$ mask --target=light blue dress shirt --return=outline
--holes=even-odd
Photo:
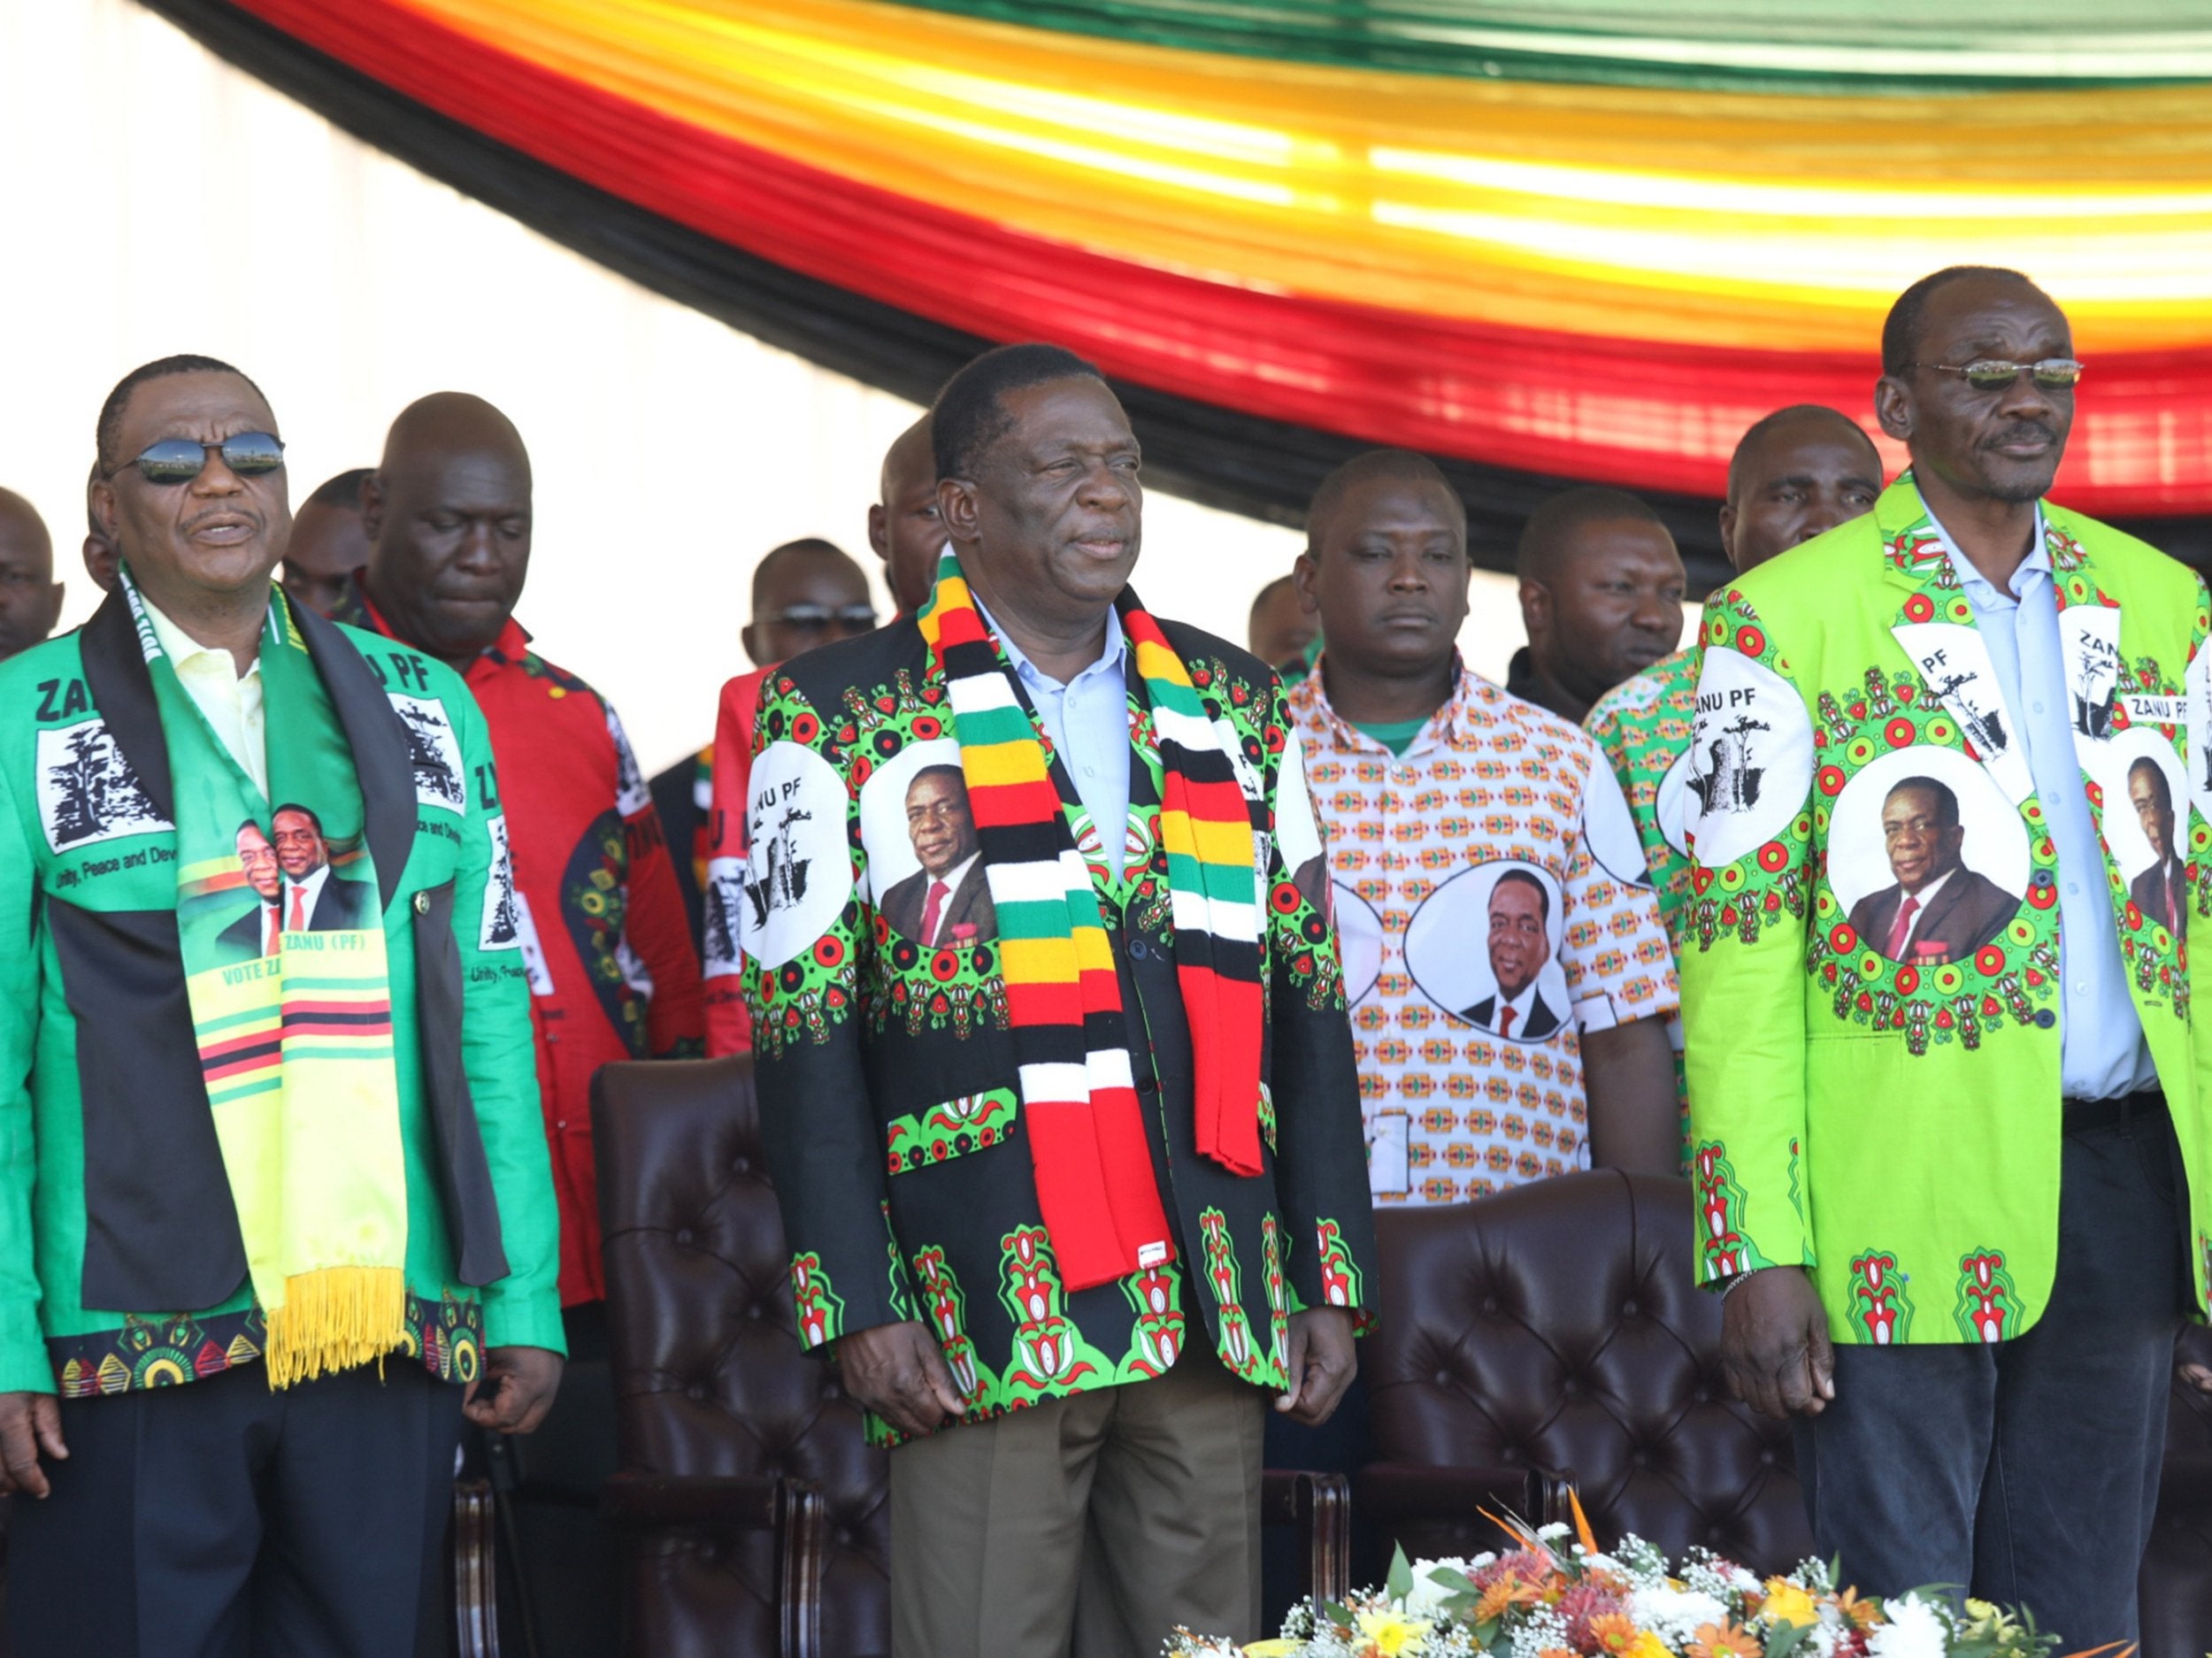
[[[1973,610],[2008,710],[2026,749],[2029,769],[2057,851],[2060,921],[2062,1090],[2066,1098],[2097,1100],[2156,1086],[2156,1072],[2131,996],[2100,844],[2075,751],[2069,687],[2052,570],[2039,510],[2032,549],[2002,592],[1981,574],[1936,522]]]
[[[1028,659],[1013,639],[996,625],[977,597],[978,610],[1018,676],[1083,804],[1108,849],[1120,846],[1125,839],[1133,751],[1128,720],[1128,694],[1125,665],[1127,641],[1117,612],[1109,609],[1104,648],[1099,659],[1065,683],[1052,679]]]

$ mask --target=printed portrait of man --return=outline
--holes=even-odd
[[[1559,1015],[1541,997],[1536,981],[1553,954],[1549,934],[1549,893],[1540,880],[1526,871],[1510,868],[1499,876],[1488,898],[1487,953],[1497,990],[1459,1013],[1461,1018],[1507,1039],[1536,1040],[1549,1037],[1559,1028]]]
[[[218,934],[218,946],[240,959],[251,959],[277,953],[282,924],[280,900],[283,881],[276,849],[257,823],[250,819],[241,825],[235,836],[238,858],[248,885],[259,901],[249,912]]]
[[[288,803],[278,806],[273,817],[274,849],[283,877],[284,927],[288,931],[354,930],[372,925],[375,918],[374,894],[366,883],[336,875],[330,863],[328,847],[319,816],[303,805]]]
[[[1964,958],[1993,938],[2018,910],[2021,900],[1962,864],[1964,833],[1956,794],[1945,784],[1927,776],[1909,776],[1894,784],[1886,795],[1880,816],[1881,836],[1894,883],[1858,901],[1848,918],[1862,941],[1892,960],[1932,965]]]
[[[2128,773],[2128,796],[2154,859],[2131,884],[2131,898],[2143,915],[2169,930],[2177,939],[2185,938],[2189,899],[2184,865],[2175,848],[2177,818],[2170,782],[2159,763],[2147,756],[2135,760]]]
[[[986,942],[996,938],[996,919],[962,771],[956,764],[934,764],[918,770],[908,785],[905,798],[906,833],[921,868],[887,889],[878,907],[888,926],[926,948]]]

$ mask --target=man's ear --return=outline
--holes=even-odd
[[[870,546],[877,557],[887,565],[890,555],[887,510],[881,503],[870,504],[867,516],[867,539]]]
[[[1294,560],[1291,581],[1303,614],[1317,617],[1319,610],[1315,587],[1317,572],[1317,552],[1310,544]]]
[[[1548,638],[1553,622],[1553,601],[1548,587],[1538,580],[1525,578],[1520,581],[1518,590],[1525,633],[1532,646]]]
[[[1733,502],[1724,502],[1718,511],[1718,525],[1724,554],[1732,567],[1740,571],[1732,544],[1738,516]]]
[[[1912,432],[1913,401],[1911,393],[1901,379],[1886,374],[1878,380],[1875,391],[1875,410],[1882,430],[1892,438],[1901,441],[1909,441]]]
[[[361,483],[358,497],[358,509],[365,540],[373,549],[380,542],[386,506],[386,502],[380,472],[373,472]]]
[[[955,478],[941,480],[938,487],[940,515],[950,539],[964,545],[972,545],[979,540],[979,501],[978,486],[970,480]]]
[[[88,488],[88,503],[92,514],[110,542],[119,546],[116,539],[119,524],[119,510],[115,488],[111,480],[102,479],[92,483]]]
[[[757,625],[749,622],[741,630],[741,642],[749,658],[756,667],[767,667],[769,664],[757,642]]]

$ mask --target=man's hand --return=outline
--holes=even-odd
[[[2192,1324],[2184,1325],[2177,1339],[2176,1355],[2177,1373],[2182,1380],[2201,1393],[2212,1394],[2212,1328]]]
[[[967,1409],[936,1341],[925,1325],[916,1321],[902,1321],[849,1333],[837,1339],[836,1356],[848,1393],[903,1434],[919,1435],[961,1419]]]
[[[468,1386],[464,1411],[468,1420],[483,1430],[510,1434],[532,1432],[539,1427],[552,1406],[564,1368],[563,1356],[545,1348],[516,1346],[488,1348],[480,1377]]]
[[[50,1495],[50,1485],[39,1460],[41,1453],[54,1460],[65,1460],[69,1455],[61,1432],[58,1400],[53,1394],[30,1392],[0,1393],[0,1494],[19,1493],[41,1500]]]
[[[1735,1395],[1755,1410],[1770,1416],[1817,1416],[1833,1398],[1833,1358],[1824,1310],[1809,1275],[1797,1266],[1760,1269],[1726,1294],[1722,1343],[1723,1370]]]
[[[1640,1018],[1581,1034],[1580,1044],[1587,1109],[1588,1138],[1592,1164],[1632,1172],[1677,1176],[1681,1171],[1683,1136],[1672,1051],[1663,1018]]]
[[[1353,1315],[1341,1308],[1324,1307],[1295,1313],[1289,1317],[1287,1369],[1290,1386],[1275,1401],[1275,1409],[1308,1426],[1319,1426],[1331,1416],[1356,1371]]]

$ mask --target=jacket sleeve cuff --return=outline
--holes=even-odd
[[[27,1339],[19,1337],[0,1340],[0,1393],[20,1392],[50,1393],[58,1392],[53,1370],[42,1336],[34,1335]]]
[[[566,1356],[567,1347],[557,1293],[550,1289],[519,1297],[488,1294],[484,1305],[486,1347],[489,1348],[510,1347],[541,1347]]]

